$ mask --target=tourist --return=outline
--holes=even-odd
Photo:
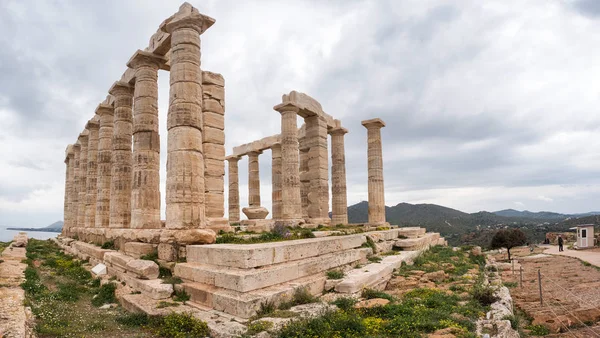
[[[560,252],[564,251],[563,248],[563,240],[562,235],[559,235],[558,239],[559,251]]]

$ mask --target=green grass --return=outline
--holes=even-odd
[[[311,230],[311,229],[280,227],[269,232],[265,232],[253,237],[245,238],[239,234],[231,233],[225,233],[217,237],[216,244],[252,244],[283,241],[311,238],[315,238],[315,236]]]
[[[524,327],[529,330],[530,330],[529,336],[545,336],[549,334],[550,334],[550,330],[545,326],[540,324],[536,325],[531,325]]]
[[[344,274],[342,271],[338,270],[329,270],[331,271],[327,271],[326,275],[328,279],[334,280],[338,280],[344,278]]]
[[[91,302],[93,306],[99,307],[106,304],[118,303],[115,296],[115,292],[117,285],[113,283],[106,283],[99,288],[98,291],[94,297]]]
[[[287,310],[294,306],[312,303],[318,302],[318,299],[309,292],[308,289],[302,287],[295,290],[290,300],[286,301],[280,303],[278,307],[279,310]]]
[[[371,255],[367,257],[368,261],[375,263],[377,263],[381,262],[382,258],[378,256]]]
[[[379,291],[371,289],[364,289],[361,294],[361,297],[367,299],[378,299],[376,298],[386,299],[392,302],[396,301],[396,298],[382,291]]]
[[[246,335],[254,335],[260,333],[260,332],[269,330],[273,327],[273,323],[272,322],[264,321],[255,321],[248,325]]]
[[[107,241],[101,245],[101,248],[104,249],[116,250],[116,248],[114,242],[115,241]]]

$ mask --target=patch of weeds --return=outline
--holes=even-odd
[[[309,292],[308,289],[302,287],[295,290],[292,298],[288,301],[281,302],[278,308],[281,310],[287,310],[294,306],[318,302],[318,299]]]
[[[503,285],[508,288],[514,288],[518,286],[518,283],[516,282],[503,282]]]
[[[163,301],[161,301],[157,304],[156,308],[176,307],[180,305],[179,303]]]
[[[190,300],[190,296],[185,290],[181,290],[179,291],[175,291],[174,293],[173,300],[178,301],[176,302],[181,302],[185,303],[185,302]]]
[[[265,316],[269,314],[274,312],[276,309],[274,302],[270,301],[266,301],[261,303],[258,311],[257,312],[257,316]]]
[[[381,256],[387,256],[398,255],[399,253],[400,252],[395,250],[391,250],[383,253],[378,254]]]
[[[342,310],[347,311],[351,310],[353,307],[358,301],[357,299],[350,297],[341,297],[332,302],[333,305],[335,305]]]
[[[156,251],[153,252],[142,256],[141,255],[140,259],[144,260],[148,260],[155,261],[155,263],[158,259],[158,252]]]
[[[116,249],[114,241],[107,241],[102,244],[101,248],[104,249],[116,250]]]
[[[142,313],[127,313],[117,317],[115,319],[116,322],[125,326],[132,327],[138,327],[145,326],[149,325],[151,321],[151,317],[145,313],[141,312]]]
[[[115,276],[113,276],[109,278],[109,281],[116,281],[117,279],[117,277]]]
[[[486,271],[493,272],[497,272],[498,270],[496,266],[491,265],[486,267]]]
[[[366,242],[361,245],[361,247],[366,248],[371,248],[373,251],[374,253],[376,250],[376,246],[374,242],[371,238],[367,236],[366,238]]]
[[[99,288],[97,293],[95,297],[91,301],[92,305],[97,307],[101,306],[105,304],[116,303],[117,301],[115,296],[115,292],[117,285],[113,283],[108,283],[103,285]]]
[[[392,302],[396,301],[395,297],[384,292],[371,289],[363,289],[362,294],[361,292],[361,297],[367,299],[374,299],[379,298],[386,299]]]
[[[328,279],[334,280],[338,280],[344,278],[344,274],[342,271],[338,270],[331,270],[326,273]]]
[[[246,333],[248,335],[254,335],[264,331],[267,331],[273,328],[273,323],[268,321],[255,321],[248,325]]]
[[[210,331],[206,323],[196,318],[190,313],[171,313],[161,319],[158,326],[156,322],[156,333],[163,337],[176,338],[199,337],[205,337],[210,336]]]
[[[367,257],[368,261],[375,263],[377,263],[381,262],[382,258],[378,256],[372,255],[371,255]]]
[[[178,277],[168,277],[162,279],[162,284],[173,284],[171,285],[179,284],[183,283],[182,279]]]
[[[550,330],[545,326],[540,324],[536,325],[530,325],[525,327],[525,329],[530,330],[529,335],[534,336],[545,336],[550,334]]]
[[[512,315],[509,315],[502,318],[503,320],[507,320],[510,321],[511,324],[511,328],[514,330],[519,330],[520,324],[520,317]]]
[[[132,291],[129,293],[133,295],[137,294],[141,294],[141,291]]]
[[[95,288],[99,288],[101,284],[101,279],[99,278],[95,278],[89,283],[90,287]]]
[[[474,285],[471,291],[472,297],[476,300],[483,306],[489,306],[498,300],[498,297],[495,296],[494,291],[495,291],[492,287],[483,285],[483,284],[479,282]]]
[[[172,273],[170,269],[160,266],[159,267],[159,278],[168,278],[172,276]]]
[[[399,234],[398,239],[408,239],[408,237],[404,235],[400,235]]]

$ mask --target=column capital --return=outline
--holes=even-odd
[[[341,127],[337,127],[330,130],[327,132],[331,135],[344,135],[348,133],[348,130],[345,128]]]
[[[229,162],[233,162],[237,163],[241,158],[240,156],[231,155],[224,158]]]
[[[301,109],[297,106],[289,102],[284,102],[273,107],[273,109],[281,113],[288,112],[294,112],[297,114],[300,110]]]
[[[263,153],[263,151],[259,150],[255,151],[251,151],[246,154],[250,157],[254,156],[259,157],[257,156]]]
[[[270,148],[272,149],[270,150],[277,149],[281,149],[282,146],[281,143],[274,143]]]
[[[366,128],[369,129],[373,128],[377,128],[377,129],[385,127],[385,123],[379,118],[375,118],[373,119],[365,120],[360,123]]]
[[[149,52],[138,49],[129,60],[126,65],[130,68],[135,69],[142,66],[155,66],[159,69],[168,70],[170,69],[166,65],[167,60],[162,56]]]
[[[96,115],[86,123],[86,129],[89,130],[98,130],[100,126],[99,121],[99,117],[100,116]]]
[[[98,105],[95,111],[95,113],[99,116],[109,115],[113,115],[114,113],[114,108],[112,105],[104,104],[103,105],[102,103]]]
[[[72,145],[73,152],[80,151],[81,145],[79,141],[79,139],[73,144]]]
[[[170,34],[174,31],[181,28],[190,28],[196,30],[199,34],[203,33],[215,23],[215,19],[197,12],[192,12],[186,15],[180,15],[183,8],[183,5],[179,13],[175,14],[173,17],[166,20],[160,25],[160,29],[165,32]]]
[[[74,157],[74,153],[73,146],[72,144],[69,144],[66,149],[65,152],[65,163],[69,162],[68,161]]]
[[[114,96],[119,95],[133,95],[133,87],[131,86],[127,83],[120,81],[115,81],[109,90],[109,93]]]
[[[86,129],[85,128],[83,132],[79,134],[78,139],[79,144],[81,145],[82,142],[87,142],[88,140],[89,135],[89,131]]]

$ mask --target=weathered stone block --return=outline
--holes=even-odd
[[[165,261],[169,262],[173,262],[177,260],[177,251],[176,246],[175,244],[165,243],[161,243],[159,244],[158,245],[158,258]]]
[[[131,256],[136,258],[156,252],[157,244],[144,243],[138,242],[126,242],[122,247],[122,251]]]
[[[203,133],[203,142],[206,143],[211,143],[219,145],[224,145],[225,143],[225,133],[223,130],[207,126],[205,126]]]
[[[158,265],[154,262],[149,260],[144,260],[136,259],[128,262],[126,266],[127,270],[131,272],[140,278],[145,279],[153,279],[158,278],[159,273],[159,269]]]

